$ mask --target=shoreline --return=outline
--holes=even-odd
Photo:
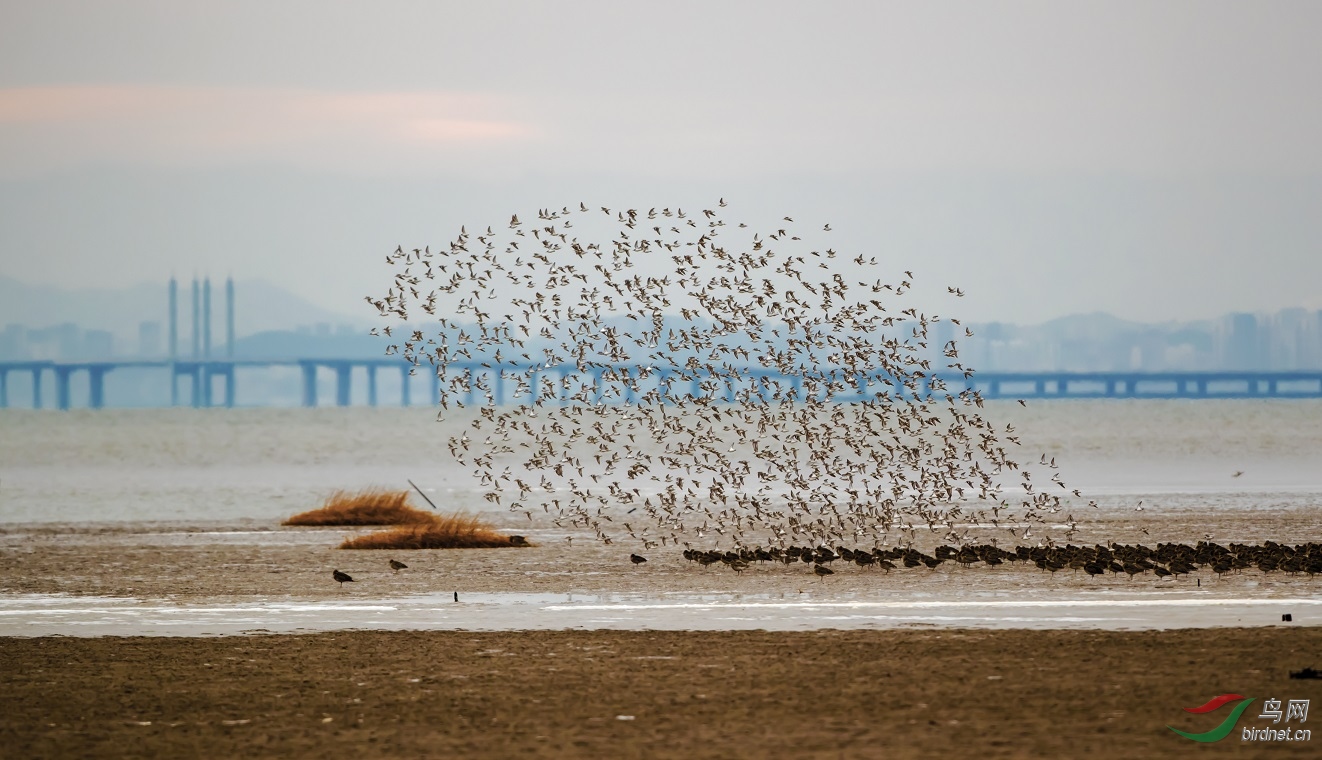
[[[304,600],[285,598],[195,602],[64,595],[0,595],[0,637],[152,637],[175,638],[372,631],[417,632],[435,631],[550,632],[577,630],[703,632],[763,631],[767,632],[944,630],[1039,630],[1149,631],[1271,627],[1288,620],[1291,627],[1322,626],[1322,597],[1301,595],[1235,599],[1217,591],[1179,590],[1171,583],[1168,588],[1139,591],[1077,588],[1018,592],[947,591],[938,598],[922,592],[876,591],[869,594],[836,594],[827,590],[795,593],[750,594],[745,592],[640,594],[464,593],[379,597],[341,595],[336,599]]]

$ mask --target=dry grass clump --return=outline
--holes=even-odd
[[[321,508],[297,514],[284,521],[282,525],[295,526],[345,526],[418,524],[431,521],[434,517],[431,513],[414,508],[408,504],[409,491],[374,488],[355,492],[338,490],[329,496]]]
[[[457,513],[443,516],[428,515],[432,518],[429,522],[403,526],[345,540],[340,549],[396,549],[400,550],[419,549],[482,548],[512,547],[529,545],[522,537],[503,535],[477,517],[464,513]]]

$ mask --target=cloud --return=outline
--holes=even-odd
[[[128,86],[72,86],[0,89],[0,172],[25,174],[93,164],[126,164],[186,167],[275,162],[322,170],[395,172],[413,167],[431,167],[471,161],[474,152],[523,144],[536,139],[538,130],[510,115],[510,104],[497,97],[451,92],[338,92],[276,88]]]

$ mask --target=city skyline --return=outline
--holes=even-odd
[[[984,371],[1121,371],[1286,370],[1322,368],[1322,310],[1288,307],[1270,312],[1228,312],[1214,319],[1145,323],[1102,312],[1068,315],[1036,324],[1000,322],[968,323],[974,336],[955,335],[949,322],[939,322],[929,341],[933,349],[956,337],[965,362]],[[209,357],[382,356],[388,342],[368,336],[369,321],[329,320],[315,310],[300,312],[311,319],[291,324],[262,313],[287,295],[276,285],[260,292],[258,301],[243,302],[243,287],[229,278],[216,282],[210,324],[193,318],[205,309],[208,277],[191,280],[177,280],[174,353],[170,352],[169,286],[157,287],[162,303],[130,315],[101,313],[95,327],[56,317],[45,324],[14,322],[0,315],[0,360],[81,360],[176,357],[183,360]],[[139,289],[126,291],[119,310],[144,308]],[[219,294],[235,286],[235,309],[231,315]],[[137,325],[133,332],[104,330],[106,324]],[[235,330],[232,324],[261,325],[260,329]],[[435,329],[436,322],[414,328]],[[894,328],[897,334],[905,329],[902,322]],[[157,318],[140,318],[156,310]],[[113,302],[103,291],[102,302]]]

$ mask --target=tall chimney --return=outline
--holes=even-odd
[[[192,354],[194,359],[200,358],[201,352],[201,305],[199,293],[200,283],[195,276],[192,283],[192,304],[193,308],[192,329]]]
[[[226,282],[226,335],[227,357],[232,358],[234,355],[235,331],[234,310],[234,283],[231,275]]]
[[[177,358],[177,321],[178,317],[177,312],[177,282],[174,276],[172,275],[169,282],[168,295],[169,312],[168,335],[168,348],[170,360],[174,362]]]
[[[209,275],[204,279],[203,288],[203,356],[206,360],[211,358],[211,317],[212,313],[211,304],[211,289]]]

